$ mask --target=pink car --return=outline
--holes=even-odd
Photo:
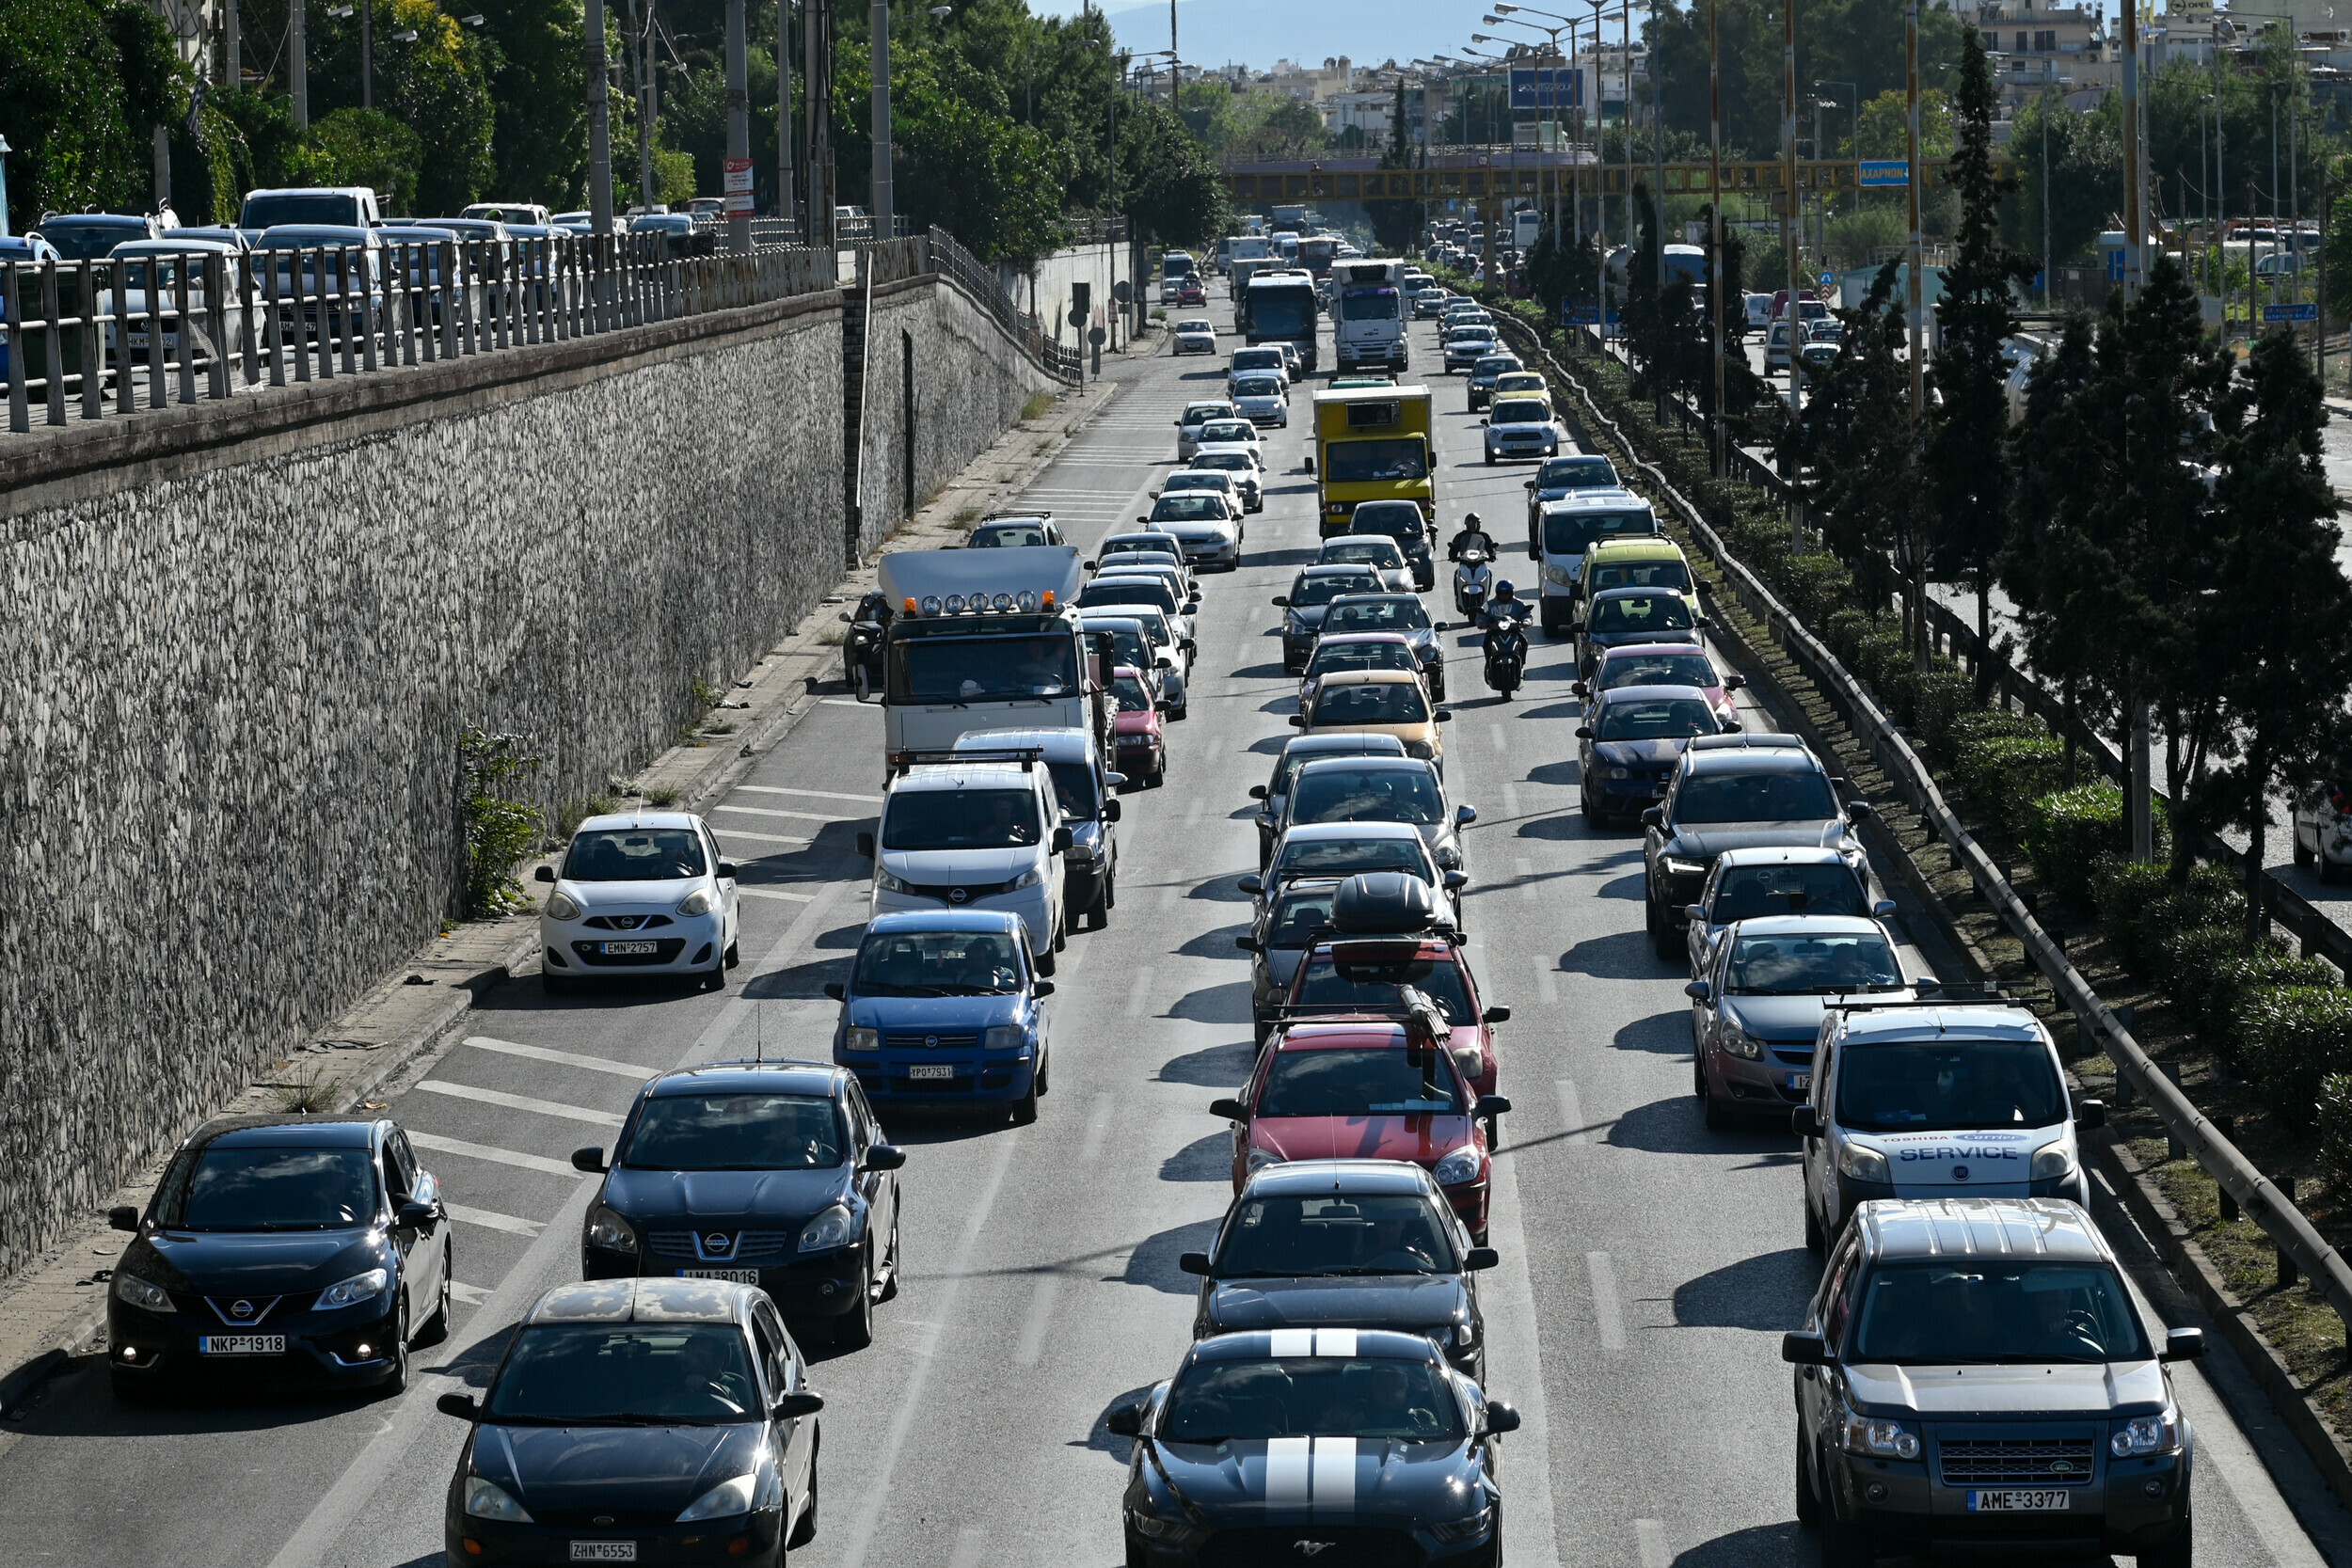
[[[1686,643],[1642,643],[1605,649],[1590,679],[1575,681],[1571,689],[1578,697],[1589,698],[1602,691],[1629,686],[1673,686],[1699,688],[1720,722],[1737,727],[1740,719],[1730,693],[1745,685],[1743,676],[1720,673],[1706,651]]]
[[[1125,665],[1113,670],[1109,690],[1118,707],[1114,722],[1115,769],[1125,776],[1131,786],[1158,787],[1165,784],[1166,755],[1162,717],[1163,702],[1157,700],[1136,668]]]

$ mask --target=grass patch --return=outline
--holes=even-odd
[[[644,797],[648,804],[656,809],[668,810],[675,808],[682,799],[682,791],[675,785],[664,784],[653,787],[647,790]]]
[[[848,634],[845,628],[835,626],[820,630],[816,639],[820,645],[831,647],[839,647],[846,641]]]
[[[340,1099],[334,1085],[326,1080],[323,1067],[313,1067],[310,1071],[294,1079],[271,1085],[273,1101],[278,1114],[306,1114],[328,1112],[337,1108]]]
[[[735,734],[738,727],[733,721],[714,721],[705,726],[703,733],[712,736],[725,736]]]
[[[1035,421],[1052,411],[1057,401],[1056,395],[1048,392],[1040,392],[1029,398],[1023,407],[1020,418],[1023,422]]]
[[[568,801],[559,810],[554,820],[550,842],[557,845],[566,844],[583,820],[593,816],[611,814],[618,809],[618,801],[611,795],[599,794],[583,799]]]
[[[976,503],[966,505],[959,509],[948,520],[947,526],[953,531],[969,532],[983,518],[985,512],[983,507]],[[843,639],[843,635],[835,633],[832,637],[833,643],[837,645]]]

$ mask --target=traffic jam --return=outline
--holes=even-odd
[[[1191,1329],[1099,1417],[1125,1465],[1118,1545],[1126,1564],[1500,1564],[1531,1393],[1495,1375],[1493,1271],[1517,1265],[1496,1215],[1517,1100],[1553,1096],[1572,996],[1535,1003],[1482,969],[1470,895],[1482,813],[1463,797],[1465,731],[1537,701],[1573,704],[1572,811],[1638,899],[1659,1007],[1686,1010],[1692,1125],[1793,1139],[1785,1194],[1801,1214],[1811,1299],[1778,1339],[1790,1404],[1768,1434],[1791,1513],[1829,1568],[1958,1549],[2109,1553],[2187,1568],[2194,1436],[2169,1370],[2204,1351],[2199,1330],[2154,1328],[2095,1221],[2078,1139],[2106,1111],[2071,1096],[2052,1035],[2027,1007],[1928,974],[1862,842],[1863,803],[1800,737],[1770,728],[1714,635],[1709,581],[1604,455],[1581,449],[1540,367],[1522,363],[1487,312],[1412,266],[1339,249],[1322,277],[1272,264],[1232,281],[1235,325],[1176,321],[1170,346],[1231,350],[1214,396],[1196,374],[1137,393],[1171,447],[1139,516],[1071,523],[1040,507],[979,518],[961,546],[882,556],[876,588],[843,613],[839,697],[881,720],[852,853],[871,870],[816,1035],[651,1074],[567,1164],[587,1189],[573,1279],[524,1301],[479,1385],[434,1402],[465,1433],[440,1517],[448,1563],[783,1561],[818,1539],[829,1372],[871,1345],[892,1302],[930,1313],[902,1272],[904,1192],[939,1144],[892,1141],[883,1124],[951,1122],[971,1139],[1054,1122],[1074,1041],[1056,1032],[1057,993],[1124,983],[1073,961],[1072,936],[1158,917],[1121,883],[1121,856],[1200,822],[1185,727],[1232,667],[1279,659],[1242,799],[1207,803],[1253,826],[1255,867],[1216,880],[1230,922],[1216,958],[1248,1001],[1246,1077],[1198,1094],[1210,1148],[1200,1247],[1180,1252]],[[110,1277],[106,1374],[125,1403],[261,1381],[401,1394],[453,1323],[453,1202],[401,1121],[360,1114],[215,1119],[175,1152],[147,1204],[110,1216],[131,1238]],[[540,988],[568,999],[654,980],[724,992],[744,958],[747,875],[703,816],[651,810],[589,816],[542,877]],[[1479,414],[1477,469],[1514,464],[1525,512],[1487,517],[1447,498],[1437,425],[1461,411]],[[1214,647],[1207,610],[1250,562],[1287,563],[1263,648]],[[1193,259],[1170,253],[1179,301],[1208,298]],[[1263,521],[1274,494],[1311,496],[1305,505]]]

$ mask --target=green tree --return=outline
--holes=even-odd
[[[418,138],[421,162],[409,216],[448,216],[483,196],[498,171],[492,143],[497,116],[489,92],[484,43],[433,0],[373,0],[373,93],[375,108],[408,128]],[[315,125],[337,111],[360,105],[360,80],[358,18],[336,19],[320,13],[311,18],[310,108]]]
[[[181,66],[163,19],[135,0],[12,0],[0,7],[0,133],[11,146],[9,176],[16,228],[26,229],[45,211],[148,210],[152,203],[152,129],[178,124],[186,115],[194,77]]]
[[[1221,172],[1165,103],[1138,103],[1121,118],[1120,128],[1120,194],[1122,210],[1141,235],[1163,245],[1187,245],[1208,241],[1225,230],[1227,207]]]
[[[2020,186],[2004,201],[2005,230],[2011,242],[2040,253],[2047,213],[2049,264],[2073,265],[2090,256],[2100,232],[2114,226],[2122,186],[2120,116],[2077,113],[2054,88],[2026,105],[2014,119],[2007,150],[2019,162]]]
[[[1798,82],[1822,80],[1857,83],[1864,103],[1890,90],[1899,94],[1905,84],[1905,0],[1804,0],[1798,16]],[[1783,103],[1782,13],[1774,0],[1721,0],[1720,35],[1725,155],[1771,156],[1777,149]],[[1709,128],[1709,19],[1707,4],[1692,0],[1686,5],[1663,3],[1644,30],[1654,47],[1667,127],[1705,141]],[[1963,26],[1947,5],[1924,5],[1919,22],[1923,87],[1941,87],[1947,74],[1934,63],[1957,61]]]
[[[1866,102],[1855,119],[1858,156],[1870,159],[1900,159],[1908,157],[1908,100],[1905,91],[1890,90]],[[1920,93],[1920,154],[1923,159],[1950,157],[1956,147],[1954,112],[1950,99],[1941,89],[1928,88]]]
[[[342,107],[311,125],[301,161],[304,183],[366,185],[375,189],[386,211],[410,212],[420,190],[422,154],[420,137],[405,124],[379,111]]]
[[[1414,198],[1384,198],[1367,203],[1368,214],[1378,247],[1386,255],[1408,257],[1417,251],[1425,221],[1425,203]],[[1390,135],[1378,166],[1384,170],[1400,171],[1412,169],[1414,159],[1407,131],[1406,86],[1400,74],[1391,108]]]
[[[537,202],[560,211],[585,205],[588,175],[584,16],[579,0],[469,0],[474,11],[486,19],[481,30],[487,67],[486,85],[494,109],[493,168],[486,193],[490,199]],[[772,49],[763,45],[768,96],[753,95],[755,134],[762,121],[757,105],[775,103]],[[755,164],[773,181],[773,112],[764,116],[770,156]]]
[[[1840,313],[1847,325],[1846,347],[1825,374],[1813,384],[1805,431],[1795,444],[1802,460],[1809,514],[1818,519],[1832,551],[1853,572],[1860,597],[1876,611],[1898,584],[1920,581],[1925,562],[1928,513],[1918,502],[1923,483],[1919,433],[1911,416],[1903,309],[1894,296],[1898,264],[1890,261],[1878,270],[1860,308]]]

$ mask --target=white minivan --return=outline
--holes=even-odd
[[[1574,617],[1572,601],[1587,551],[1597,542],[1623,537],[1656,536],[1661,531],[1650,504],[1624,488],[1596,488],[1572,491],[1558,499],[1541,503],[1536,523],[1535,549],[1540,562],[1537,606],[1541,626],[1548,634],[1562,635]]]
[[[868,919],[892,911],[949,909],[1001,910],[1022,917],[1041,973],[1053,974],[1057,954],[1066,945],[1064,859],[1075,841],[1061,815],[1046,759],[1035,746],[991,750],[960,745],[955,751],[898,752],[876,832],[857,835],[856,848],[874,862]]]

